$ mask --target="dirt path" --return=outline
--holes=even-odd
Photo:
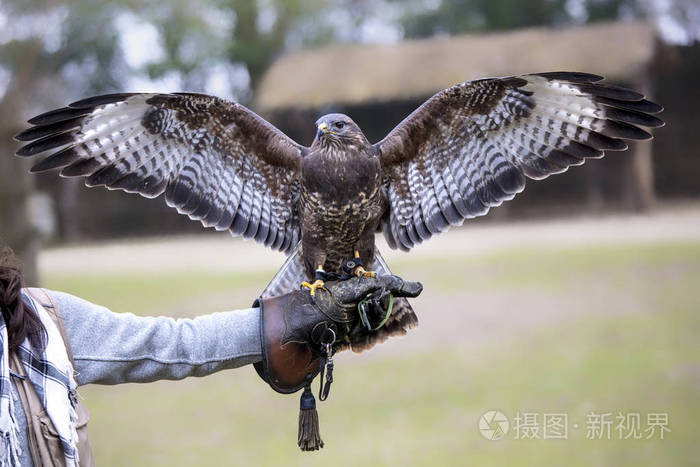
[[[426,293],[414,302],[414,308],[420,311],[420,326],[403,339],[392,339],[369,354],[374,358],[384,355],[426,351],[438,344],[466,350],[500,343],[519,335],[527,335],[545,324],[571,320],[584,313],[637,312],[646,308],[637,289],[621,290],[613,288],[602,277],[599,283],[586,283],[586,294],[577,294],[576,300],[571,299],[572,293],[543,293],[539,291],[505,289],[497,292],[472,290],[452,293]],[[594,218],[578,218],[499,224],[481,224],[457,229],[421,245],[409,254],[389,250],[381,239],[380,246],[388,262],[432,257],[439,255],[477,256],[522,244],[535,247],[569,246],[591,244],[643,243],[665,241],[700,241],[700,204],[688,206],[660,209],[648,215],[631,215]],[[45,273],[127,272],[133,270],[150,272],[188,270],[243,271],[274,270],[283,262],[283,256],[258,245],[223,235],[218,235],[126,241],[45,250],[40,257],[40,269]],[[228,291],[226,297],[215,297],[219,303],[249,303],[248,297],[235,297]],[[635,287],[650,287],[645,281]],[[356,361],[347,354],[339,356]],[[430,277],[423,279],[429,286]]]

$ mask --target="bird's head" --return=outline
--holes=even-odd
[[[368,143],[363,133],[350,117],[343,114],[334,113],[325,115],[318,119],[316,122],[317,131],[314,143],[323,144],[329,143],[331,144],[338,143],[363,145]]]

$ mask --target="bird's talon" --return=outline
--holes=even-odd
[[[315,296],[316,292],[317,289],[321,289],[326,290],[324,281],[320,280],[316,280],[315,282],[311,284],[312,283],[306,282],[307,281],[302,282],[301,286],[309,289],[310,290],[310,294],[311,296]]]
[[[365,270],[362,266],[358,266],[353,272],[357,277],[376,277],[376,272],[374,271],[369,271]]]

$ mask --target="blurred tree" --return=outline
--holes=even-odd
[[[2,63],[14,62],[15,68],[6,85],[4,95],[0,103],[0,220],[0,242],[9,244],[25,263],[25,273],[29,283],[35,283],[37,278],[36,265],[37,237],[28,217],[29,201],[33,187],[33,179],[27,176],[27,164],[23,161],[10,156],[14,151],[12,136],[17,126],[17,116],[21,111],[21,105],[32,91],[31,76],[36,65],[41,46],[35,41],[26,41],[22,44],[16,43],[2,49]]]
[[[28,283],[37,283],[36,259],[39,243],[38,234],[29,215],[30,203],[34,188],[34,178],[28,174],[28,161],[11,156],[17,148],[11,137],[22,128],[21,121],[39,109],[61,104],[65,97],[81,93],[104,92],[117,89],[123,66],[118,49],[117,36],[112,20],[114,7],[99,7],[89,0],[43,2],[27,0],[22,2],[0,3],[0,19],[3,23],[0,40],[0,141],[0,240],[12,246],[24,263]],[[71,210],[67,209],[66,214],[69,218]]]
[[[581,9],[587,22],[594,22],[629,17],[639,17],[644,15],[644,7],[647,1],[633,0],[584,0],[579,2],[581,3]]]
[[[173,72],[178,73],[183,89],[200,90],[207,89],[207,82],[214,78],[211,71],[228,73],[230,92],[237,100],[248,101],[271,63],[279,54],[291,47],[296,47],[337,39],[337,35],[327,21],[314,21],[338,8],[356,11],[356,4],[367,3],[360,0],[350,1],[341,6],[329,0],[208,0],[194,4],[185,0],[178,0],[165,5],[138,5],[134,11],[152,21],[158,28],[163,46],[163,57],[145,66],[151,79],[162,78]]]
[[[456,34],[489,30],[509,29],[562,22],[568,19],[566,8],[567,0],[532,0],[525,4],[519,0],[457,0],[440,2],[437,8],[407,14],[402,20],[406,38],[415,38],[432,36],[438,34]]]
[[[236,23],[227,52],[232,62],[240,62],[245,64],[250,78],[250,90],[255,90],[263,74],[277,54],[284,50],[286,38],[294,24],[302,17],[307,16],[321,6],[310,3],[297,0],[284,1],[278,0],[271,2],[269,6],[275,9],[267,13],[271,17],[267,22],[272,24],[267,25],[259,20],[261,13],[260,9],[261,3],[255,0],[234,0],[227,3],[236,15]]]
[[[608,20],[638,18],[646,18],[656,21],[660,26],[663,34],[671,34],[666,38],[673,42],[689,43],[700,39],[700,4],[695,0],[531,0],[525,2],[518,0],[462,0],[440,1],[428,4],[420,0],[411,0],[407,2],[392,0],[403,5],[405,12],[400,20],[406,38],[417,38],[443,34],[458,34],[548,25],[567,25]]]

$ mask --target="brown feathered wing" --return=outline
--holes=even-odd
[[[195,94],[115,94],[89,98],[38,116],[30,120],[33,127],[17,135],[18,140],[31,142],[20,149],[17,155],[28,156],[53,151],[31,169],[36,172],[60,168],[62,176],[85,176],[85,184],[133,192],[152,198],[164,193],[168,205],[209,227],[254,239],[270,247],[288,252],[298,243],[300,227],[295,209],[301,158],[305,149],[244,106],[213,97]]]
[[[427,101],[375,145],[380,154],[390,208],[382,223],[382,230],[391,247],[406,250],[453,225],[460,225],[465,219],[483,215],[491,208],[511,199],[525,187],[526,178],[539,179],[567,170],[569,166],[583,164],[586,158],[601,158],[606,150],[618,151],[627,149],[624,139],[643,140],[651,138],[650,134],[637,126],[658,127],[664,123],[652,115],[661,111],[661,107],[647,100],[639,93],[626,89],[598,83],[602,77],[581,73],[558,72],[479,80],[460,84],[440,92]]]

